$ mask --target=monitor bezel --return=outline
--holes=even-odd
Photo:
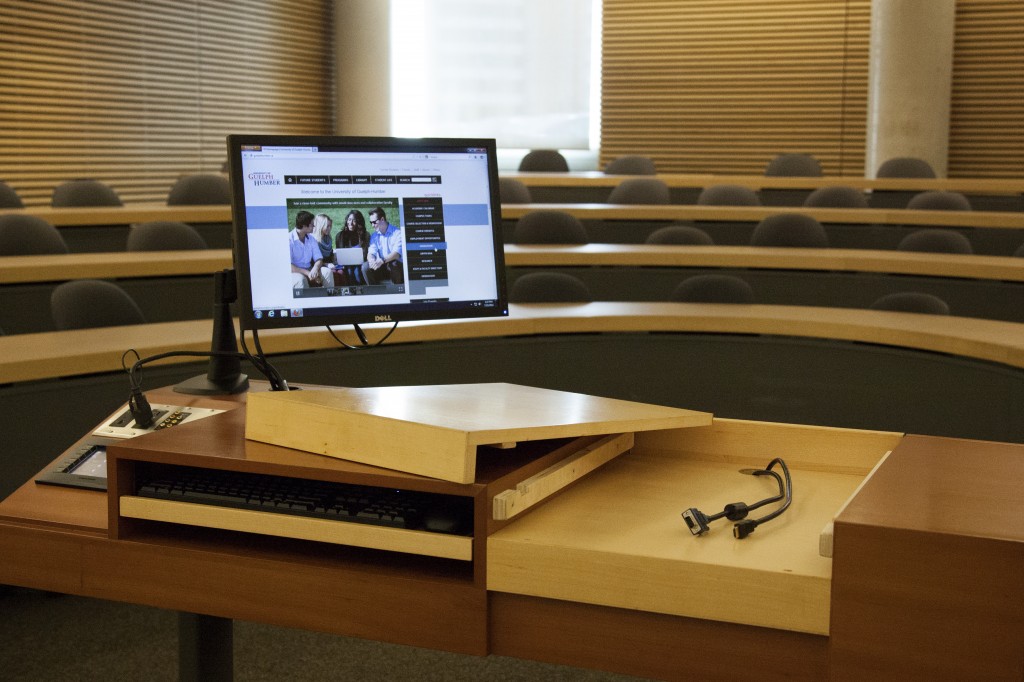
[[[233,134],[227,136],[229,182],[232,189],[232,245],[237,291],[237,303],[239,323],[242,330],[255,330],[360,324],[379,322],[394,323],[408,321],[449,320],[508,316],[509,310],[495,139],[488,138],[407,138],[367,136]],[[458,305],[449,309],[442,304],[416,305],[407,303],[369,306],[357,311],[339,309],[335,314],[304,317],[256,317],[253,307],[249,259],[249,248],[244,197],[245,193],[241,151],[251,145],[274,146],[336,146],[356,149],[407,150],[412,151],[466,147],[485,149],[488,163],[494,270],[497,298],[493,306]]]

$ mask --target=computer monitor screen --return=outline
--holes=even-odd
[[[494,139],[419,139],[234,135],[228,137],[229,165],[233,191],[234,251],[240,318],[243,329],[251,329],[508,315]]]

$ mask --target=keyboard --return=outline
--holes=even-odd
[[[472,535],[472,498],[415,491],[210,469],[187,467],[175,467],[149,475],[138,471],[136,495],[143,497],[332,520],[457,535]]]

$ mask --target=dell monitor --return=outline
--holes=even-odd
[[[310,136],[232,135],[228,137],[229,166],[233,195],[234,253],[240,323],[243,330],[497,316],[508,316],[495,143],[493,139],[416,139]]]

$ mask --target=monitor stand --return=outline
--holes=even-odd
[[[207,373],[184,381],[174,386],[174,392],[197,395],[217,395],[241,393],[248,389],[249,383],[247,375],[241,373],[241,362],[239,356],[213,355],[210,359]],[[211,344],[211,351],[238,353],[237,342],[230,304],[236,300],[237,294],[236,282],[233,269],[226,269],[214,274],[213,326]]]

